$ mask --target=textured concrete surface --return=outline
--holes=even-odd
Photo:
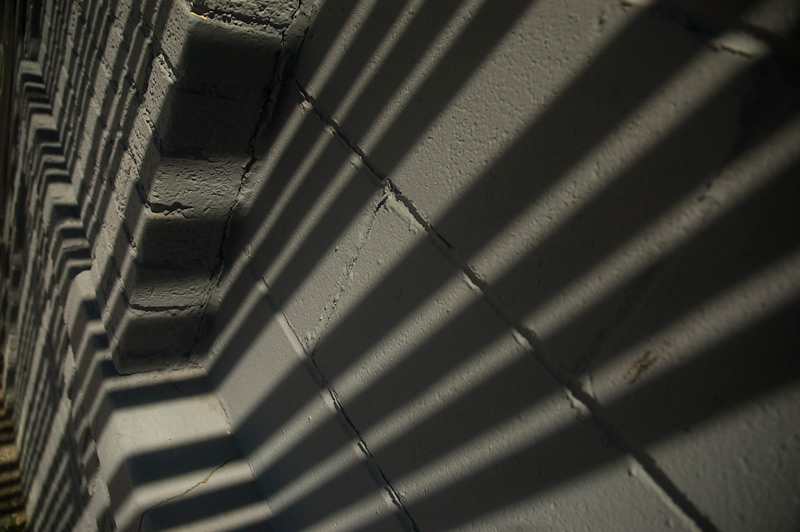
[[[13,525],[17,525],[17,532],[25,531],[27,523],[27,516],[24,509],[25,503],[19,467],[19,452],[16,446],[13,421],[7,411],[3,409],[0,413],[0,526],[4,526],[10,529]],[[4,399],[1,390],[0,398]]]
[[[219,252],[244,168],[252,157],[249,140],[260,121],[269,119],[271,91],[276,91],[291,37],[285,19],[275,28],[236,24],[191,12],[188,3],[46,2],[18,6],[25,14],[17,65],[15,115],[18,143],[10,147],[17,158],[3,170],[3,180],[11,194],[6,204],[4,267],[4,381],[10,391],[5,404],[13,408],[31,530],[154,530],[263,529],[271,512],[254,483],[253,471],[231,436],[230,423],[203,369],[186,359],[201,330],[204,306],[220,262]],[[275,6],[281,12],[291,20],[298,6]]]
[[[800,48],[797,4],[789,1],[508,1],[459,0],[392,2],[186,0],[77,1],[31,4],[17,54],[14,165],[6,171],[2,304],[7,405],[13,406],[32,530],[616,530],[791,531],[800,523],[800,372],[796,320],[800,290],[797,145],[800,141]]]

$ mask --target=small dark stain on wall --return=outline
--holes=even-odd
[[[651,351],[653,350],[647,350],[645,354],[634,362],[625,374],[624,377],[630,386],[636,383],[644,372],[649,368],[658,360],[658,356]]]

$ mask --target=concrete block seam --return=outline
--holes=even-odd
[[[386,175],[378,169],[376,165],[370,160],[366,154],[356,143],[351,140],[341,126],[330,116],[320,109],[314,97],[307,92],[298,79],[293,78],[297,87],[303,98],[309,104],[311,109],[323,123],[331,128],[338,138],[342,140],[350,150],[352,150],[370,172],[376,179],[380,185],[384,185],[388,180]]]
[[[635,459],[669,500],[704,532],[716,532],[717,528],[711,522],[688,498],[659,467],[654,459],[616,423],[594,397],[585,391],[583,385],[572,372],[559,363],[533,331],[526,327],[504,307],[489,285],[471,268],[460,254],[434,227],[388,177],[377,169],[370,161],[366,153],[351,141],[338,123],[319,109],[314,98],[301,85],[299,80],[294,79],[299,91],[319,119],[333,130],[336,135],[355,153],[375,178],[385,185],[388,194],[407,209],[409,214],[424,228],[431,243],[457,270],[461,271],[470,285],[479,292],[495,314],[505,324],[528,345],[528,352],[564,390],[566,395],[571,397],[590,413],[593,421],[612,444]],[[320,378],[332,395],[337,408],[357,435],[357,429],[347,417],[343,406],[335,399],[335,393],[322,372],[315,364]],[[385,198],[379,202],[376,210],[381,208]]]
[[[205,316],[212,294],[211,288],[220,284],[225,265],[225,250],[229,241],[233,215],[241,201],[243,189],[252,168],[257,160],[255,143],[272,123],[274,112],[287,79],[291,79],[294,63],[310,24],[310,18],[305,11],[301,0],[292,14],[290,22],[281,32],[281,44],[270,80],[265,88],[259,115],[248,143],[249,159],[243,168],[236,195],[225,217],[223,233],[217,257],[217,265],[212,274],[209,289],[201,306],[200,321],[192,350],[201,340],[206,320]]]
[[[572,372],[557,361],[533,330],[526,327],[505,308],[491,288],[463,259],[459,254],[422,215],[409,199],[399,191],[397,187],[387,179],[391,188],[393,198],[403,205],[414,218],[422,225],[434,247],[464,275],[470,284],[475,287],[499,319],[528,344],[528,352],[564,390],[566,395],[574,399],[591,414],[593,421],[609,441],[622,451],[631,455],[643,468],[653,481],[676,506],[704,532],[717,532],[717,528],[688,498],[663,471],[652,457],[618,424],[611,417],[604,408],[590,393],[586,392],[583,385]]]
[[[146,509],[141,513],[138,525],[137,530],[141,532],[146,515],[151,511],[171,502],[172,501],[183,497],[195,489],[209,482],[214,474],[236,458],[232,456],[211,470],[204,478],[188,488],[181,493],[165,499]]]
[[[368,445],[346,412],[338,394],[313,357],[314,351],[308,352],[300,336],[291,324],[280,305],[269,296],[270,286],[263,277],[259,276],[267,291],[267,298],[271,307],[286,324],[294,337],[290,339],[294,344],[302,347],[306,355],[304,362],[318,386],[328,394],[337,416],[351,437],[356,439],[358,449],[364,456],[365,463],[373,478],[387,493],[391,501],[398,509],[407,528],[419,532],[419,529],[405,506],[399,493],[393,486],[370,451]],[[366,235],[361,243],[362,247],[366,240]],[[370,224],[370,230],[374,221],[374,217]],[[350,267],[355,264],[355,258]]]
[[[741,13],[732,14],[729,9],[721,8],[710,2],[693,2],[678,1],[660,3],[655,12],[675,22],[686,30],[695,34],[704,41],[705,45],[714,51],[728,53],[753,59],[761,53],[771,53],[790,64],[800,67],[800,48],[796,39],[779,34],[774,28],[762,27],[744,18]],[[745,47],[733,46],[724,38],[731,35],[742,36],[752,42]],[[628,8],[633,2],[623,1],[623,6]]]
[[[347,429],[357,441],[358,450],[364,455],[365,462],[373,477],[387,493],[391,502],[399,512],[398,517],[406,528],[419,532],[419,528],[406,507],[399,492],[395,489],[390,480],[378,463],[365,440],[354,423],[348,415],[339,396],[313,358],[309,358],[311,366],[316,374],[315,376],[327,391],[337,413],[345,423]]]
[[[310,15],[307,10],[303,0],[298,0],[297,6],[291,15],[289,24],[281,31],[281,38],[282,48],[288,45],[290,50],[296,47],[298,51],[301,46],[310,25]],[[295,43],[287,43],[291,39]]]

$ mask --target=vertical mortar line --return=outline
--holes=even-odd
[[[384,483],[383,488],[388,494],[390,499],[402,514],[408,525],[413,530],[418,532],[419,528],[403,502],[399,492],[394,488],[391,482],[369,449],[368,445],[355,425],[348,415],[338,394],[325,374],[319,366],[314,358],[315,351],[311,351],[307,356],[319,382],[328,392],[335,408],[359,442],[358,447],[364,455],[369,467],[375,471]],[[333,128],[336,134],[359,158],[372,175],[386,188],[384,194],[373,211],[372,218],[358,246],[354,256],[344,275],[343,282],[338,293],[342,292],[348,275],[352,270],[359,255],[369,236],[381,205],[385,202],[391,191],[389,181],[378,173],[366,157],[363,151],[346,138],[338,124],[319,110],[312,98],[294,77],[290,76],[295,82],[304,99],[310,103],[314,112],[323,123]],[[293,327],[289,324],[299,344],[303,345]],[[289,323],[282,309],[279,310],[288,324]],[[326,327],[333,310],[332,308],[326,321]],[[262,282],[269,288],[266,282],[262,277]],[[320,335],[324,333],[324,328]]]
[[[616,423],[597,400],[587,393],[575,375],[558,361],[534,332],[526,327],[506,309],[494,294],[488,283],[481,279],[459,254],[418,211],[410,200],[390,181],[391,189],[394,196],[425,229],[434,245],[442,255],[464,274],[477,288],[494,313],[507,325],[523,337],[530,346],[529,353],[548,373],[561,386],[590,412],[595,423],[612,443],[635,459],[656,484],[683,513],[705,532],[714,532],[718,530],[658,466],[654,458]]]
[[[386,491],[393,504],[399,509],[412,530],[419,532],[419,529],[404,504],[399,493],[394,487],[380,466],[370,450],[368,445],[355,425],[348,415],[336,391],[325,374],[314,359],[314,351],[306,353],[304,348],[306,367],[313,371],[312,377],[317,381],[318,385],[328,393],[335,410],[352,433],[350,437],[355,437],[358,441],[358,448],[365,458],[368,468],[376,473],[380,478],[383,484],[382,488]],[[271,301],[271,306],[275,312],[279,312],[294,337],[295,345],[303,346],[300,337],[295,329],[291,324],[281,306]],[[269,292],[271,288],[264,278],[258,276]]]

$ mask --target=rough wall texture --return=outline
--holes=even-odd
[[[5,171],[3,284],[4,384],[15,415],[33,530],[120,530],[795,530],[800,524],[800,234],[800,47],[796,1],[685,2],[412,0],[408,2],[109,0],[42,1],[18,4],[11,148]]]

